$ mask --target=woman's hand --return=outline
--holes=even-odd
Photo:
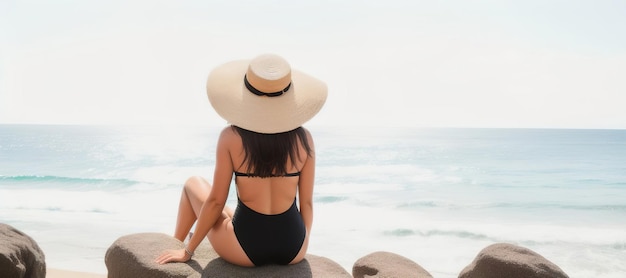
[[[159,264],[163,264],[171,262],[186,262],[191,259],[191,255],[188,254],[185,250],[186,249],[182,249],[178,250],[167,250],[162,253],[155,261],[155,262]]]

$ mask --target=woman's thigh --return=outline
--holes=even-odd
[[[210,231],[208,235],[209,240],[214,249],[220,257],[229,262],[237,265],[246,266],[254,266],[237,240],[232,223],[232,218],[225,213],[222,213],[222,217],[217,221],[215,225]]]
[[[192,176],[186,181],[183,188],[185,196],[189,202],[194,212],[195,216],[199,216],[202,207],[205,201],[208,197],[211,191],[211,187],[210,183],[203,178],[199,176]]]

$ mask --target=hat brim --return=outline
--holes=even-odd
[[[292,84],[288,91],[279,96],[273,97],[255,95],[249,91],[244,84],[244,76],[247,71],[250,60],[239,60],[230,62],[217,67],[209,75],[206,87],[209,100],[216,112],[229,123],[245,129],[261,133],[279,133],[289,131],[301,126],[319,112],[327,99],[327,87],[325,83],[302,72],[292,69]]]

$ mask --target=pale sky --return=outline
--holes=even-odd
[[[541,0],[511,1],[435,1],[407,0],[373,1],[355,0],[333,1],[249,1],[61,0],[0,0],[0,123],[77,124],[127,124],[222,125],[226,123],[211,108],[205,93],[206,77],[212,68],[229,60],[248,59],[263,53],[274,53],[285,57],[293,67],[324,80],[330,88],[326,105],[310,125],[354,126],[476,127],[601,128],[626,128],[626,1],[559,1]]]

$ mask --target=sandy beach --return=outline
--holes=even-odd
[[[100,274],[81,272],[67,270],[63,270],[51,268],[47,269],[46,277],[49,278],[106,278],[106,274]]]

